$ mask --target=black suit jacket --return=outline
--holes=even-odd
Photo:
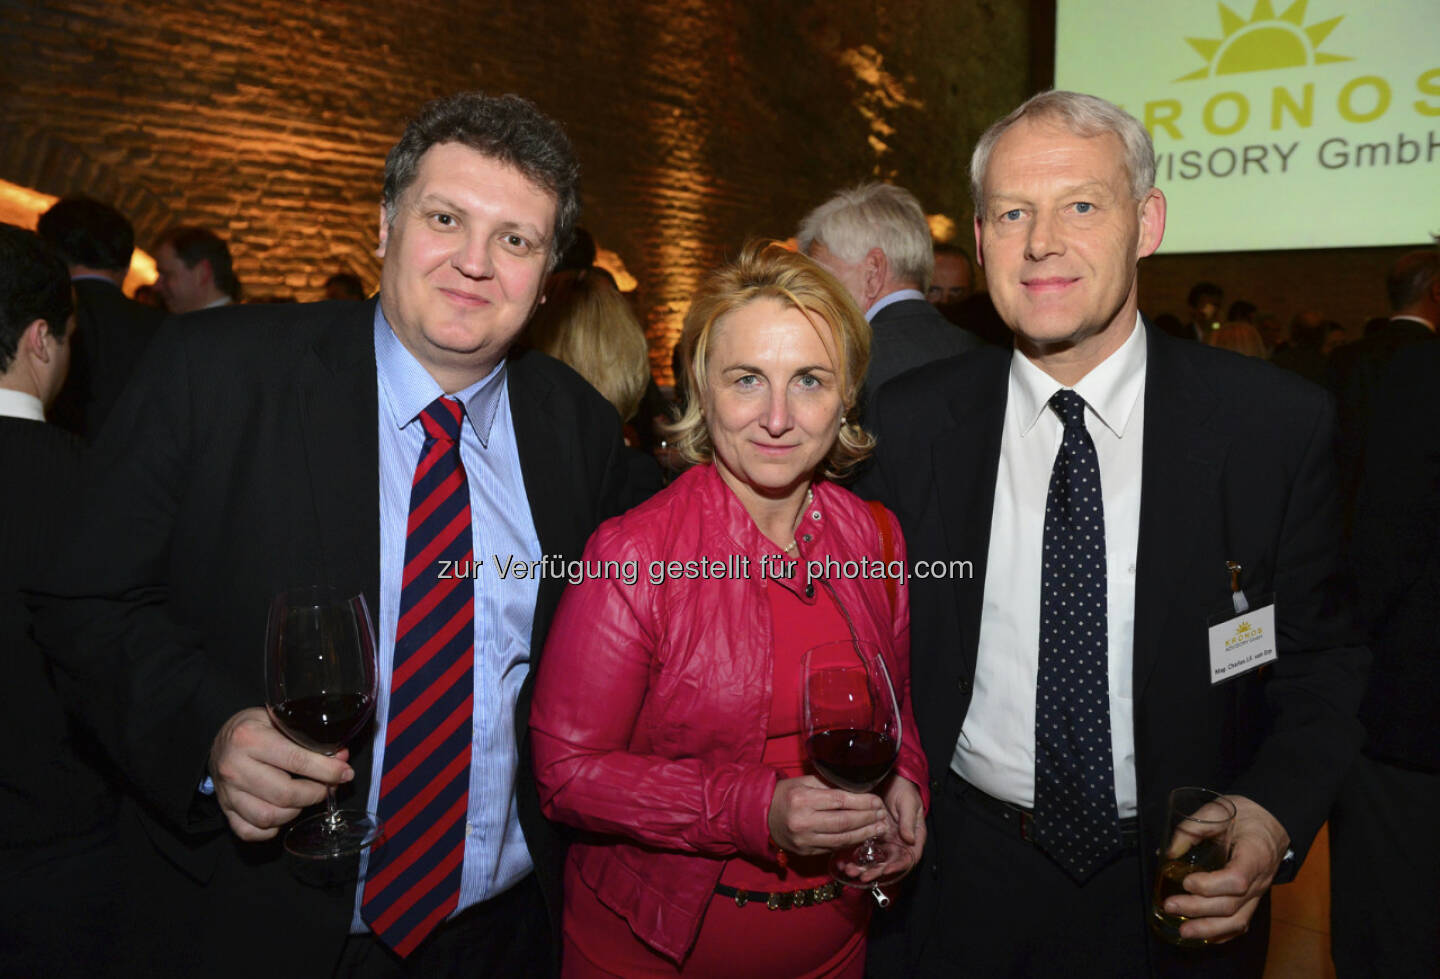
[[[1343,498],[1347,506],[1353,505],[1358,488],[1365,449],[1365,440],[1373,404],[1382,389],[1382,380],[1390,362],[1408,348],[1418,344],[1428,345],[1436,340],[1436,333],[1414,319],[1392,319],[1372,334],[1332,352],[1328,383],[1338,399],[1340,434],[1340,459]]]
[[[1388,763],[1423,771],[1440,772],[1440,604],[1440,428],[1435,424],[1434,395],[1440,384],[1440,343],[1426,343],[1393,362],[1374,392],[1360,493],[1355,515],[1353,549],[1356,580],[1375,658],[1360,715],[1367,731],[1366,754]]]
[[[0,852],[0,882],[13,868],[35,860],[38,847],[67,848],[75,839],[114,821],[117,795],[97,767],[92,744],[72,728],[53,687],[48,666],[30,634],[31,615],[22,600],[21,589],[34,583],[35,569],[47,559],[49,549],[72,517],[71,501],[79,480],[82,444],[73,435],[49,423],[0,416],[0,459],[6,460],[7,474],[0,482],[0,653],[7,673],[0,689]],[[0,939],[7,931],[0,921]]]
[[[885,383],[902,373],[927,363],[957,355],[982,345],[982,341],[969,331],[951,324],[933,305],[922,299],[908,299],[895,302],[880,310],[872,320],[872,342],[865,386],[872,395]]]
[[[1338,782],[1361,740],[1355,716],[1366,655],[1336,600],[1339,513],[1332,448],[1334,424],[1329,398],[1321,389],[1256,360],[1172,338],[1147,327],[1147,362],[1133,663],[1134,723],[1143,876],[1135,884],[1149,894],[1170,789],[1196,784],[1248,796],[1270,811],[1290,833],[1298,862],[1325,818]],[[888,505],[901,520],[912,562],[972,560],[972,578],[912,578],[912,683],[916,714],[937,797],[971,699],[1011,354],[988,348],[913,371],[882,390],[873,411],[879,454],[858,489]],[[1243,564],[1242,586],[1250,596],[1276,594],[1280,657],[1273,667],[1211,686],[1206,618],[1232,609],[1225,560]],[[939,866],[929,853],[902,914],[911,950],[941,923],[929,919]],[[1224,975],[1264,955],[1263,926],[1207,958]],[[1153,940],[1152,960],[1161,972],[1178,961],[1175,951]],[[930,847],[945,824],[933,820]]]
[[[164,317],[163,311],[130,300],[112,282],[85,278],[74,281],[77,302],[75,335],[72,339],[70,373],[47,414],[51,420],[78,435],[93,440],[114,406]]]
[[[279,843],[243,844],[228,833],[214,800],[197,793],[212,741],[224,721],[241,709],[265,704],[262,645],[267,607],[276,590],[321,581],[363,592],[377,609],[379,570],[377,395],[372,302],[257,308],[233,307],[191,316],[164,328],[93,453],[78,535],[46,590],[54,597],[40,622],[66,691],[101,735],[132,782],[144,836],[166,860],[154,873],[155,898],[168,921],[162,967],[193,974],[251,975],[282,960],[293,975],[329,974],[347,933],[355,894],[355,860],[319,868],[299,866],[283,856]],[[545,356],[526,352],[509,363],[508,388],[525,487],[543,552],[577,557],[594,525],[618,510],[625,476],[616,414],[574,372]],[[522,756],[517,796],[520,819],[556,922],[563,844],[541,815],[528,756],[528,682],[514,718]],[[532,632],[531,681],[563,581],[541,579]],[[364,804],[370,769],[370,746],[363,734],[351,748],[356,779],[339,794]]]

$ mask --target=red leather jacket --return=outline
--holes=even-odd
[[[601,835],[571,847],[581,878],[651,946],[678,962],[692,946],[727,856],[773,861],[768,832],[768,812],[778,773],[761,763],[772,697],[770,608],[765,588],[785,586],[804,595],[806,561],[882,561],[879,533],[869,507],[847,490],[819,481],[800,528],[800,575],[796,583],[762,578],[757,556],[776,553],[711,464],[692,468],[654,498],[597,529],[584,552],[587,578],[564,592],[540,665],[531,716],[532,745],[543,811],[551,818]],[[830,588],[860,638],[876,642],[884,650],[902,705],[902,745],[896,771],[917,785],[928,807],[926,764],[910,709],[908,591],[899,580],[893,612],[884,580],[832,565],[814,584]],[[905,557],[897,520],[888,513],[896,561]],[[751,557],[748,575],[740,573],[742,555]],[[619,579],[633,570],[634,585]]]

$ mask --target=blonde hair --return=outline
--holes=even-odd
[[[681,456],[692,464],[711,461],[714,448],[701,406],[708,390],[707,357],[717,321],[757,300],[774,299],[826,324],[836,354],[843,409],[847,415],[853,410],[868,367],[871,329],[845,287],[820,265],[776,242],[754,241],[746,244],[738,258],[710,274],[692,300],[676,350],[686,379],[686,401],[681,418],[667,429]],[[873,451],[875,438],[852,421],[845,420],[825,460],[824,476],[834,479],[844,476]]]
[[[531,346],[560,360],[574,369],[617,409],[623,423],[629,420],[637,411],[650,378],[646,335],[628,304],[607,274],[593,270],[569,270],[552,275],[546,287],[545,300],[528,326],[528,341]]]
[[[1234,321],[1226,324],[1208,334],[1206,340],[1207,345],[1229,350],[1248,356],[1264,359],[1268,356],[1264,343],[1259,333],[1253,325],[1244,322]]]

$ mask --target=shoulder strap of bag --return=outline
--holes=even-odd
[[[888,569],[895,559],[895,544],[886,509],[880,501],[870,500],[868,506],[878,531],[884,565],[887,569],[884,581],[893,616],[897,600],[895,579],[888,574]]]

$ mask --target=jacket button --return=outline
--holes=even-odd
[[[938,793],[941,789],[941,782],[937,779],[932,779],[930,782],[930,786],[932,793]]]
[[[959,682],[959,690],[964,694],[968,694],[971,692],[972,684],[971,680],[967,677],[962,677]]]
[[[940,873],[940,866],[938,862],[932,862],[929,869],[932,877],[934,878],[938,878]]]

